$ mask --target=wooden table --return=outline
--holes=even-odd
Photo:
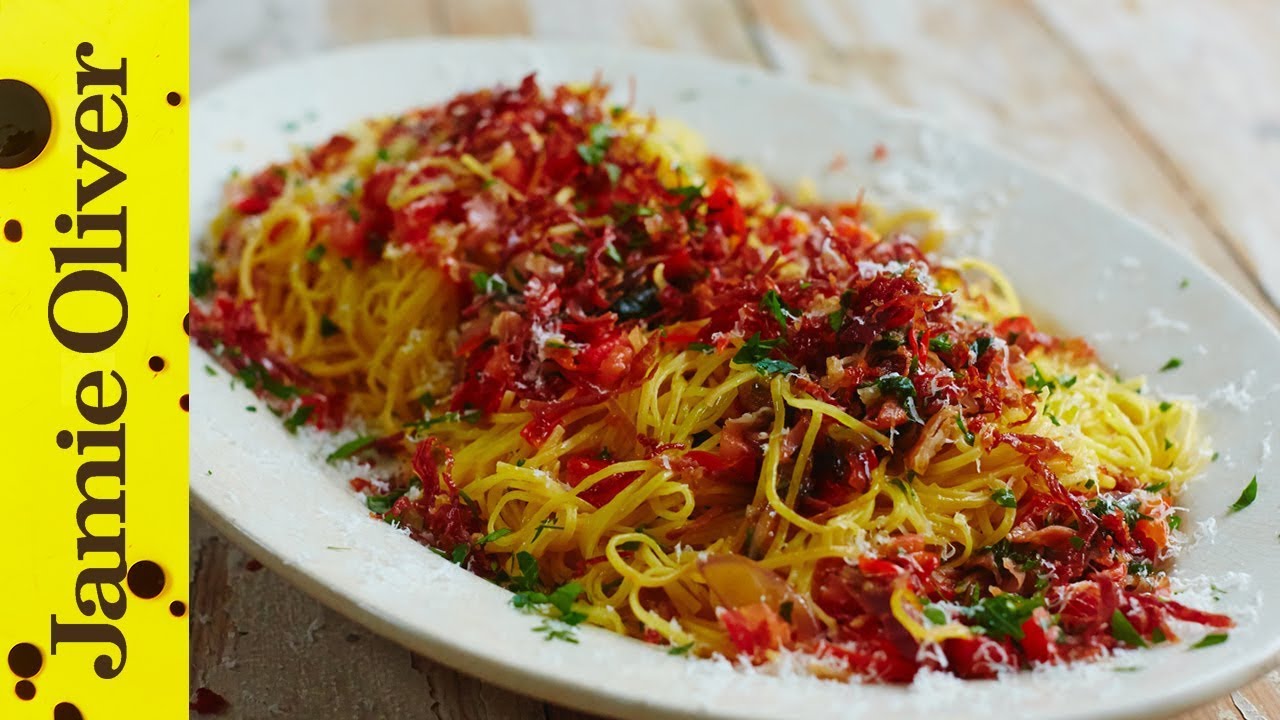
[[[402,36],[496,34],[530,35],[544,40],[643,45],[709,55],[845,88],[865,100],[913,108],[934,115],[959,132],[991,139],[1070,181],[1088,193],[1140,216],[1202,259],[1275,322],[1280,316],[1280,91],[1280,3],[1206,0],[903,2],[868,0],[611,1],[429,0],[192,0],[193,92],[266,63],[333,46]],[[325,608],[259,566],[198,519],[192,518],[192,687],[207,686],[230,700],[227,718],[575,718],[584,716],[481,683],[406,651]],[[1249,686],[1183,716],[1184,720],[1280,720],[1280,670]]]

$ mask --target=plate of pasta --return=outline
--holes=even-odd
[[[1269,398],[1280,388],[1280,372],[1257,361],[1280,352],[1276,331],[1223,283],[1151,230],[996,152],[948,135],[923,120],[750,69],[633,50],[470,41],[379,44],[304,60],[241,78],[192,106],[192,500],[199,512],[303,589],[389,638],[494,683],[595,712],[628,717],[985,717],[996,711],[1023,718],[1160,717],[1226,692],[1267,669],[1280,648],[1280,549]]]

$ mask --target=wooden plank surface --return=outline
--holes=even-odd
[[[1280,292],[1280,150],[1280,3],[1191,0],[906,2],[867,0],[637,0],[380,0],[193,0],[193,92],[260,65],[315,49],[391,37],[490,34],[530,35],[541,39],[639,45],[710,55],[844,87],[862,99],[926,112],[959,131],[1003,145],[1104,201],[1136,214],[1197,255],[1273,320],[1280,318],[1273,303]],[[192,518],[192,687],[209,687],[228,699],[227,718],[578,719],[586,716],[509,693],[419,657],[328,610],[248,558],[198,518]],[[1181,720],[1280,720],[1280,670],[1244,689],[1182,716]]]

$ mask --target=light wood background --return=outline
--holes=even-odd
[[[928,112],[956,131],[993,140],[1094,196],[1138,215],[1189,249],[1275,322],[1280,291],[1280,6],[1275,0],[1078,0],[931,2],[876,0],[639,0],[380,0],[192,0],[192,93],[252,68],[329,47],[403,36],[497,34],[647,46],[705,54],[841,87],[866,100]],[[209,687],[231,702],[226,718],[573,719],[584,715],[500,690],[420,657],[329,611],[255,563],[197,518],[192,518],[192,688]],[[1183,716],[1182,720],[1280,720],[1280,670],[1249,686]]]

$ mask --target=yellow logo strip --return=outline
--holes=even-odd
[[[8,0],[0,3],[0,427],[0,549],[0,656],[0,717],[63,720],[186,716],[188,703],[187,314],[188,218],[188,5],[184,2]]]

